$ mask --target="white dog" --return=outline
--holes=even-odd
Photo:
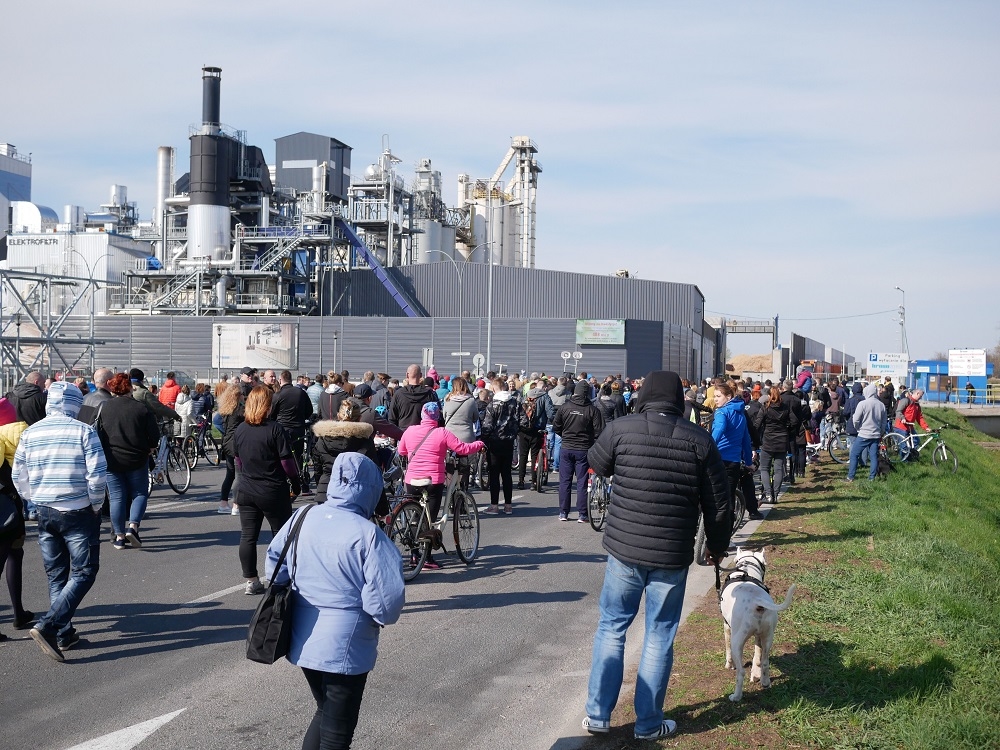
[[[751,681],[759,679],[763,688],[770,686],[769,659],[779,612],[789,608],[796,585],[790,586],[785,599],[780,605],[775,604],[763,583],[766,566],[764,553],[738,548],[734,566],[736,570],[729,575],[720,595],[720,606],[724,620],[726,668],[736,670],[736,687],[729,699],[735,702],[742,699],[744,680],[743,651],[748,639],[753,635],[756,639]]]

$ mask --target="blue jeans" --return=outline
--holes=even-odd
[[[857,470],[860,457],[867,452],[870,469],[869,475],[869,479],[873,480],[877,477],[878,462],[878,447],[881,439],[875,438],[854,437],[851,445],[849,462],[848,479],[853,479]]]
[[[71,621],[76,610],[96,579],[99,563],[101,518],[89,507],[79,510],[61,512],[40,503],[37,507],[38,519],[38,542],[49,583],[50,610],[38,619],[36,627],[44,632],[55,632],[59,640],[64,639],[74,633]]]
[[[600,617],[594,640],[586,713],[592,719],[609,720],[618,700],[623,678],[626,633],[636,615],[645,592],[645,637],[637,675],[634,701],[636,734],[651,733],[659,727],[663,718],[663,706],[673,661],[673,644],[681,613],[688,569],[669,570],[622,563],[609,554],[600,601]]]
[[[561,436],[555,433],[551,425],[547,427],[548,439],[548,444],[547,448],[549,455],[549,460],[551,471],[559,471],[559,461],[562,441]]]
[[[119,472],[108,472],[107,480],[112,528],[116,536],[123,536],[125,532],[125,516],[128,515],[128,522],[138,527],[144,514],[148,498],[148,471],[145,466],[134,470]]]
[[[561,514],[568,514],[570,510],[574,471],[577,481],[577,510],[581,518],[587,518],[588,509],[588,496],[587,489],[589,465],[586,450],[567,449],[563,456],[564,461],[560,469],[559,504]]]

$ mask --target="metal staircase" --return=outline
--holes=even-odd
[[[336,218],[336,226],[341,229],[350,243],[371,269],[374,274],[407,316],[412,318],[427,317],[427,313],[417,301],[409,295],[403,287],[379,262],[375,256],[357,234],[354,229],[341,218]]]

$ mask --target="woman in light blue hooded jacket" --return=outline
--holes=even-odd
[[[371,460],[359,453],[346,452],[337,457],[333,466],[325,503],[314,507],[304,519],[299,535],[276,578],[278,584],[289,581],[289,569],[294,571],[292,630],[288,661],[302,668],[318,707],[303,741],[303,750],[325,747],[349,747],[356,727],[367,676],[375,665],[380,627],[397,622],[405,601],[401,556],[392,541],[370,520],[382,489],[382,474]],[[299,511],[280,529],[267,550],[265,572],[270,577]]]

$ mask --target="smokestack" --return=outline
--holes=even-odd
[[[220,99],[221,67],[203,67],[203,125],[201,131],[190,138],[190,176],[187,242],[187,255],[192,259],[207,257],[217,260],[225,258],[230,249],[231,223],[229,206],[230,202],[230,165],[234,157],[234,142],[220,132]]]
[[[218,128],[220,124],[221,67],[203,67],[203,126]]]

